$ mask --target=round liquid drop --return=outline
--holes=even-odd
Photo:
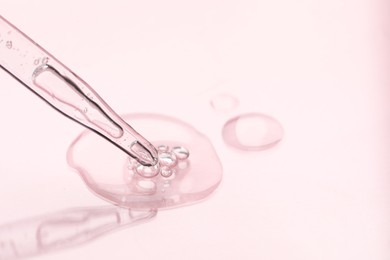
[[[205,198],[217,188],[222,178],[222,166],[216,153],[208,138],[189,125],[177,119],[171,117],[153,114],[130,114],[122,118],[136,129],[159,149],[160,154],[158,175],[154,169],[147,169],[140,167],[122,151],[102,138],[88,130],[78,136],[68,149],[67,159],[70,166],[76,170],[89,188],[98,196],[116,205],[134,209],[169,208],[189,204]],[[141,170],[147,171],[148,177],[137,172]]]
[[[277,120],[267,115],[258,113],[250,113],[244,114],[235,117],[226,122],[221,133],[226,144],[241,150],[250,151],[255,151],[264,150],[272,147],[278,143],[283,138],[284,132],[283,128]]]

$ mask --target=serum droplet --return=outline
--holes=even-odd
[[[159,174],[159,165],[157,164],[153,166],[145,166],[140,164],[136,169],[136,172],[142,176],[146,178],[150,178],[154,177]]]
[[[182,147],[178,147],[180,146],[176,147],[173,147],[172,149],[172,153],[180,160],[184,160],[188,158],[189,156],[189,152],[186,148]]]
[[[165,145],[159,145],[157,148],[158,152],[165,152],[169,151],[169,146]]]
[[[258,113],[248,113],[233,118],[226,122],[222,131],[223,138],[226,143],[231,146],[242,150],[249,151],[264,150],[270,148],[279,142],[283,137],[284,132],[281,124],[275,119],[267,115]]]
[[[175,172],[174,169],[172,169],[168,167],[165,166],[161,168],[161,175],[166,178],[172,176],[174,173]]]
[[[159,156],[159,163],[163,166],[165,166],[171,168],[177,165],[177,159],[175,154],[168,152],[162,152],[164,153],[159,153],[158,158]]]

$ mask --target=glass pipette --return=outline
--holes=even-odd
[[[143,165],[148,166],[155,165],[158,161],[156,148],[137,132],[109,107],[105,101],[85,82],[49,53],[0,15],[0,66],[21,83],[31,90],[58,111],[67,117],[85,126],[106,139]]]

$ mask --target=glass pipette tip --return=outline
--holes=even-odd
[[[0,15],[0,66],[17,80],[36,94],[63,115],[84,126],[101,136],[135,159],[144,166],[154,166],[158,161],[158,156],[156,148],[146,139],[136,131],[129,125],[117,114],[108,105],[96,92],[94,89],[54,57],[17,28]]]

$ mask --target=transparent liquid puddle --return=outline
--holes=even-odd
[[[272,147],[278,143],[283,138],[284,132],[282,125],[275,119],[267,115],[258,113],[250,113],[244,114],[235,117],[226,122],[221,133],[226,144],[241,150],[249,151],[264,150]]]
[[[125,116],[122,118],[138,129],[149,138],[158,151],[159,162],[156,166],[148,167],[143,166],[110,144],[89,131],[83,132],[70,146],[68,152],[68,162],[71,167],[76,169],[87,185],[94,193],[116,205],[135,209],[166,208],[193,203],[206,197],[218,187],[222,177],[222,167],[219,159],[213,147],[207,137],[200,133],[191,126],[177,119],[165,116],[150,114],[134,114]]]

